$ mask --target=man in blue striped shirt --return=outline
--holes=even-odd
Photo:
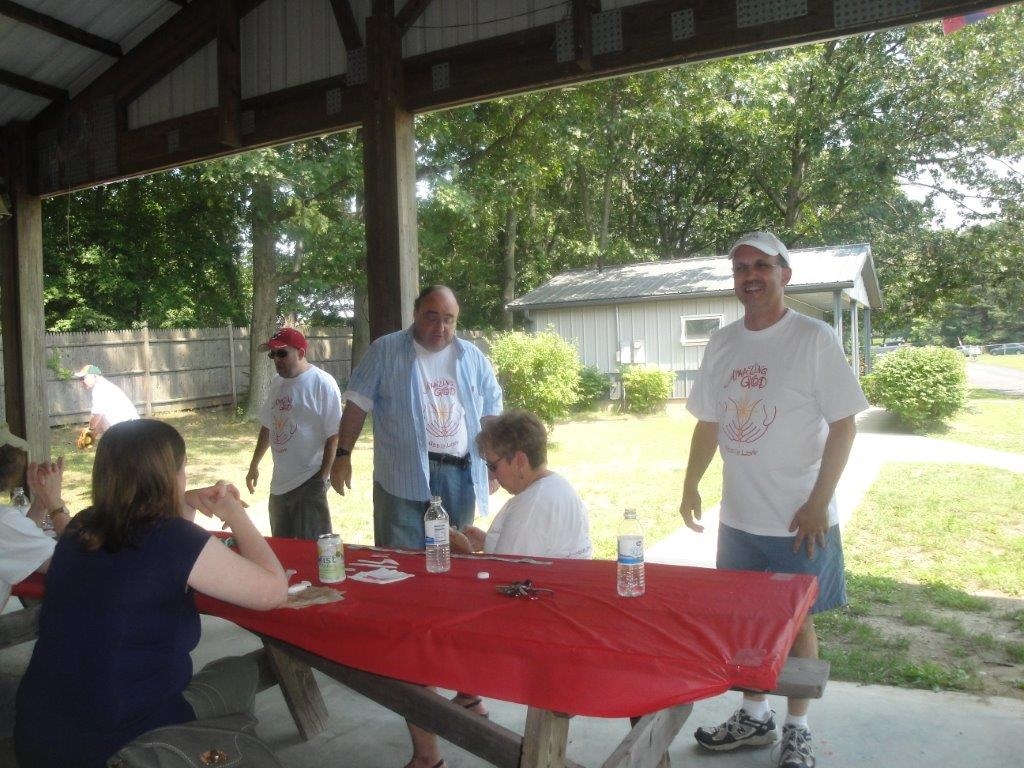
[[[454,294],[447,286],[434,285],[424,289],[414,302],[414,322],[410,328],[380,337],[372,343],[352,375],[344,398],[346,405],[340,422],[337,455],[331,470],[331,485],[341,494],[351,486],[351,453],[369,412],[373,411],[374,451],[374,533],[376,546],[424,548],[423,516],[432,495],[440,495],[453,525],[460,528],[473,522],[477,509],[485,515],[490,487],[487,470],[474,443],[483,418],[502,413],[502,394],[489,360],[472,344],[454,336],[460,307]]]

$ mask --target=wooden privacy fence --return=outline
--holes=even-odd
[[[47,390],[51,426],[87,421],[90,409],[90,395],[76,379],[63,377],[87,364],[95,365],[133,400],[142,415],[163,411],[236,404],[249,391],[249,329],[226,326],[222,328],[138,330],[46,334],[45,347],[48,364]],[[309,342],[308,357],[312,363],[332,374],[344,389],[351,372],[351,328],[347,327],[310,328],[305,333]],[[4,408],[3,387],[0,383],[0,412]]]

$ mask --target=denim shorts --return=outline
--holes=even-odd
[[[814,557],[809,559],[805,546],[798,552],[792,552],[793,536],[768,536],[751,534],[720,523],[718,535],[717,567],[721,569],[757,571],[814,575],[818,578],[819,595],[810,613],[818,613],[846,605],[847,601],[842,545],[839,525],[833,525],[827,530],[825,547],[816,547]]]

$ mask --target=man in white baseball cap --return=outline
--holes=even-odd
[[[685,525],[699,533],[702,502],[697,486],[718,448],[723,459],[723,484],[718,535],[717,568],[815,575],[820,592],[791,649],[791,656],[817,659],[818,649],[813,614],[846,605],[843,556],[834,492],[848,458],[856,432],[855,415],[868,406],[833,328],[785,306],[784,291],[792,276],[787,247],[772,233],[758,230],[741,236],[730,250],[735,294],[744,306],[744,316],[711,335],[686,406],[699,420],[693,433],[680,509]],[[694,735],[700,746],[715,752],[771,744],[778,738],[774,716],[763,694],[744,693],[741,707],[724,724],[699,728]],[[790,698],[783,733],[778,768],[812,768],[815,764],[807,721],[809,700]]]

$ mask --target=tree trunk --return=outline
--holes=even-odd
[[[515,298],[516,269],[515,254],[518,225],[518,213],[514,200],[509,205],[506,214],[504,260],[504,271],[502,285],[503,310],[503,327],[508,330],[513,329],[513,313],[506,305]]]
[[[353,370],[361,359],[370,343],[369,311],[368,306],[368,295],[366,285],[361,283],[354,288],[354,305],[352,323],[353,327],[352,336],[351,365]]]
[[[273,189],[267,180],[255,186],[252,194],[250,221],[252,237],[252,260],[253,307],[250,331],[250,351],[249,396],[246,412],[246,420],[257,421],[260,408],[267,396],[270,381],[273,371],[264,354],[258,351],[258,346],[267,340],[277,327],[277,296],[279,285],[276,249],[276,231],[268,217],[273,205]]]

